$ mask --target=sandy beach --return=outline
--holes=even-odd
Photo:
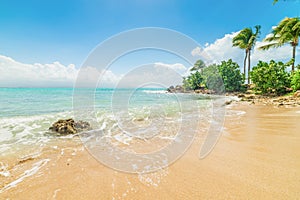
[[[144,174],[129,174],[115,171],[99,163],[86,151],[78,138],[60,140],[55,147],[51,146],[43,148],[42,154],[35,157],[17,161],[12,157],[0,159],[9,166],[2,166],[2,175],[0,179],[1,199],[297,199],[300,195],[300,136],[299,132],[300,126],[300,108],[288,108],[268,106],[251,105],[241,102],[228,106],[227,113],[236,111],[236,115],[227,115],[225,123],[225,129],[219,141],[210,155],[203,159],[199,160],[199,151],[205,135],[205,130],[196,137],[194,143],[184,156],[170,166],[154,173]],[[11,174],[7,177],[3,176],[5,170]]]

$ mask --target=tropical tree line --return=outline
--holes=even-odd
[[[235,62],[230,59],[227,61],[223,61],[219,64],[213,64],[206,67],[202,60],[196,62],[192,70],[195,71],[188,76],[183,79],[183,86],[185,90],[189,90],[208,89],[218,93],[228,92],[241,91],[245,91],[246,89],[244,82],[244,77],[240,70],[240,66]],[[197,65],[202,62],[203,64],[201,68]]]
[[[223,61],[219,64],[214,64],[200,68],[197,67],[197,63],[203,62],[196,62],[193,68],[195,68],[191,74],[183,79],[183,88],[186,90],[201,90],[205,89],[212,90],[217,93],[232,92],[243,92],[247,90],[248,86],[244,84],[245,78],[244,74],[240,70],[240,66],[235,62],[230,59],[227,61]],[[297,69],[293,72],[287,71],[287,67],[291,66],[292,60],[286,63],[280,61],[278,62],[271,60],[268,64],[268,62],[259,61],[256,66],[255,65],[250,73],[254,91],[259,94],[273,94],[280,95],[284,94],[288,92],[300,90],[300,64],[296,67]]]
[[[299,43],[300,29],[300,17],[295,17],[293,18],[284,18],[272,31],[263,41],[267,43],[257,48],[260,50],[267,50],[271,48],[277,48],[289,43],[292,48],[292,56],[289,62],[285,63],[272,60],[268,63],[268,62],[259,61],[257,65],[251,70],[251,53],[260,34],[261,26],[257,25],[253,32],[252,28],[246,28],[242,30],[233,38],[232,43],[233,47],[238,47],[245,51],[243,73],[241,73],[238,64],[231,60],[223,61],[218,65],[214,64],[206,67],[204,62],[202,60],[198,60],[193,66],[191,75],[183,79],[183,85],[185,89],[199,89],[204,87],[207,88],[216,88],[216,90],[220,90],[218,83],[221,82],[217,79],[221,77],[224,85],[224,90],[229,92],[246,90],[244,82],[247,74],[247,81],[248,85],[252,81],[253,86],[256,91],[264,94],[267,93],[283,94],[291,90],[291,88],[295,91],[300,89],[300,65],[295,66],[296,50]],[[291,66],[291,71],[286,70]]]
[[[290,44],[292,47],[292,59],[291,66],[293,72],[295,69],[295,65],[296,49],[299,43],[300,29],[300,17],[296,17],[292,18],[285,18],[272,30],[271,34],[266,37],[263,41],[268,43],[260,47],[257,49],[263,50],[267,50],[271,48],[275,48],[280,47],[286,44]],[[255,45],[256,42],[260,35],[260,31],[261,27],[257,25],[254,32],[251,28],[246,28],[242,30],[233,38],[232,42],[234,47],[238,47],[245,50],[244,67],[244,73],[246,76],[246,60],[248,57],[248,84],[250,84],[250,76],[249,76],[251,69],[250,61],[251,51]]]

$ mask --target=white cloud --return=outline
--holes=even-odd
[[[42,64],[38,63],[32,64],[26,64],[18,62],[11,58],[6,56],[0,55],[0,87],[72,87],[80,70],[75,68],[75,65],[71,64],[66,66],[58,62],[56,62],[49,64]],[[82,69],[80,74],[81,74],[80,80],[86,80],[86,83],[97,82],[101,74],[101,86],[108,87],[114,86],[120,78],[112,72],[108,70],[104,70],[100,72],[94,67],[87,67]]]
[[[237,47],[232,47],[232,40],[234,36],[238,34],[238,32],[234,32],[230,34],[226,34],[223,38],[217,39],[214,43],[206,44],[204,48],[199,52],[199,47],[192,50],[191,54],[195,56],[201,56],[205,52],[208,56],[209,59],[204,60],[207,64],[216,63],[220,63],[221,61],[231,59],[239,64],[242,69],[243,65],[243,61],[245,54],[244,50],[242,50]],[[278,48],[272,48],[266,51],[258,50],[258,46],[259,47],[266,43],[258,40],[251,54],[251,66],[255,66],[259,60],[266,61],[274,60],[279,61],[287,61],[291,58],[292,52],[292,48],[288,44]],[[298,46],[297,53],[296,62],[299,63],[300,59],[299,54],[300,49]]]
[[[266,61],[273,60],[271,59],[278,61],[286,61],[292,58],[292,47],[289,45],[288,44],[278,48],[270,48],[270,49],[265,51],[257,49],[259,48],[259,47],[264,45],[267,44],[266,42],[258,41],[257,42],[253,52],[251,53],[253,54],[251,58],[253,61],[253,63],[257,63],[259,60]],[[297,55],[299,55],[299,50],[298,53]],[[299,63],[299,60],[298,61]]]
[[[210,56],[205,50],[205,47],[204,49],[200,47],[198,47],[194,48],[191,52],[192,56],[197,57],[199,57],[196,59],[202,59],[206,64],[210,64],[209,63],[208,61],[209,61],[211,57]],[[205,46],[206,47],[210,44],[206,43]]]
[[[182,63],[168,64],[159,62],[144,68],[140,68],[134,69],[123,75],[114,74],[111,70],[99,70],[95,67],[91,66],[84,67],[79,70],[72,64],[66,66],[58,62],[56,62],[49,64],[42,64],[38,63],[32,64],[26,64],[16,61],[12,58],[0,55],[0,87],[73,87],[76,80],[76,87],[114,87],[118,85],[118,87],[135,87],[148,82],[160,83],[165,86],[177,83],[178,85],[182,81],[181,76],[187,69]]]
[[[201,54],[195,54],[196,50],[197,49],[193,49],[191,53],[198,56],[202,56],[204,51],[206,55],[207,55],[205,60],[204,61],[208,64],[214,63],[218,63],[224,60],[229,60],[227,59],[231,58],[237,62],[242,60],[243,58],[243,54],[244,52],[237,48],[233,48],[232,45],[232,41],[233,37],[238,33],[232,33],[230,34],[226,34],[223,38],[219,39],[217,39],[214,43],[210,44],[207,43],[201,52]]]
[[[183,64],[179,63],[172,64],[168,64],[160,62],[156,62],[158,63],[155,63],[155,67],[164,67],[172,69],[176,71],[183,71],[187,69]]]
[[[191,69],[194,67],[192,66],[188,67],[188,68],[182,64],[180,63],[171,64],[159,63],[155,63],[155,67],[166,67],[168,69],[175,70],[180,76],[185,77],[189,76],[191,73]],[[201,51],[200,48],[195,48],[194,54],[196,55],[197,53]],[[179,83],[178,80],[174,81],[174,85],[176,81],[176,84],[181,84],[181,80]]]
[[[181,64],[170,64],[156,63],[155,65],[151,64],[145,65],[135,68],[131,70],[127,73],[123,75],[118,84],[118,87],[123,88],[130,88],[151,87],[155,85],[155,86],[164,87],[168,87],[171,85],[181,84],[182,82],[182,76],[181,74],[187,69]],[[173,69],[180,69],[182,73],[179,73],[175,70]]]
[[[201,55],[201,54],[203,51],[203,49],[199,47],[196,47],[196,48],[192,50],[191,54],[194,56]]]

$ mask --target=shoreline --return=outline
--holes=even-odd
[[[300,145],[299,147],[300,135],[296,130],[300,130],[300,109],[281,106],[263,105],[240,101],[232,103],[226,107],[228,111],[236,114],[225,116],[225,129],[214,149],[206,158],[200,160],[198,156],[201,145],[205,137],[205,130],[199,129],[199,134],[190,148],[180,159],[165,169],[154,173],[137,175],[117,172],[96,161],[83,147],[80,141],[76,139],[59,141],[56,148],[45,147],[42,154],[32,159],[25,160],[19,164],[19,170],[31,169],[37,162],[45,162],[33,175],[25,178],[14,187],[8,189],[0,194],[0,197],[16,199],[20,198],[43,199],[47,198],[54,199],[74,198],[79,199],[151,199],[155,198],[168,199],[243,199],[247,198],[282,199],[294,199],[298,197],[300,189],[299,183],[300,179],[299,167]],[[18,168],[9,180],[0,176],[1,188],[21,176],[21,171],[17,174]]]
[[[266,95],[256,94],[251,90],[249,90],[245,92],[226,92],[224,95],[228,97],[234,97],[234,98],[226,102],[226,106],[232,103],[232,101],[237,101],[233,99],[237,97],[240,101],[249,102],[250,104],[267,105],[279,106],[292,107],[299,107],[300,105],[300,90],[297,91],[292,94],[280,95]],[[205,89],[204,88],[195,90],[187,90],[186,92],[182,86],[178,85],[176,87],[172,86],[168,88],[166,92],[169,93],[175,93],[192,94],[209,95],[213,96],[216,95],[214,91]]]

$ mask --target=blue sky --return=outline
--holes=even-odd
[[[285,17],[294,17],[300,15],[300,0],[280,0],[275,6],[272,0],[254,0],[250,1],[234,0],[114,0],[43,0],[28,0],[24,1],[6,0],[0,0],[0,55],[6,56],[19,62],[28,64],[39,63],[45,64],[57,61],[65,66],[73,63],[77,69],[83,62],[96,45],[111,36],[130,29],[144,27],[162,27],[176,30],[189,36],[203,46],[207,43],[212,44],[227,34],[238,31],[246,27],[252,27],[258,24],[262,26],[262,38],[271,31],[272,27]]]
[[[248,2],[239,0],[197,0],[193,1],[189,0],[122,0],[92,0],[88,1],[80,0],[47,0],[43,1],[37,0],[16,1],[12,0],[1,0],[0,13],[0,54],[12,57],[19,61],[27,63],[50,63],[58,60],[65,65],[73,63],[77,66],[81,64],[91,50],[99,43],[110,36],[129,29],[148,26],[161,27],[173,29],[188,35],[201,44],[210,43],[228,33],[234,32],[246,27],[258,24],[262,25],[262,36],[268,33],[273,25],[275,25],[285,16],[294,17],[300,14],[300,1],[282,1],[273,6],[271,0],[253,0]]]

